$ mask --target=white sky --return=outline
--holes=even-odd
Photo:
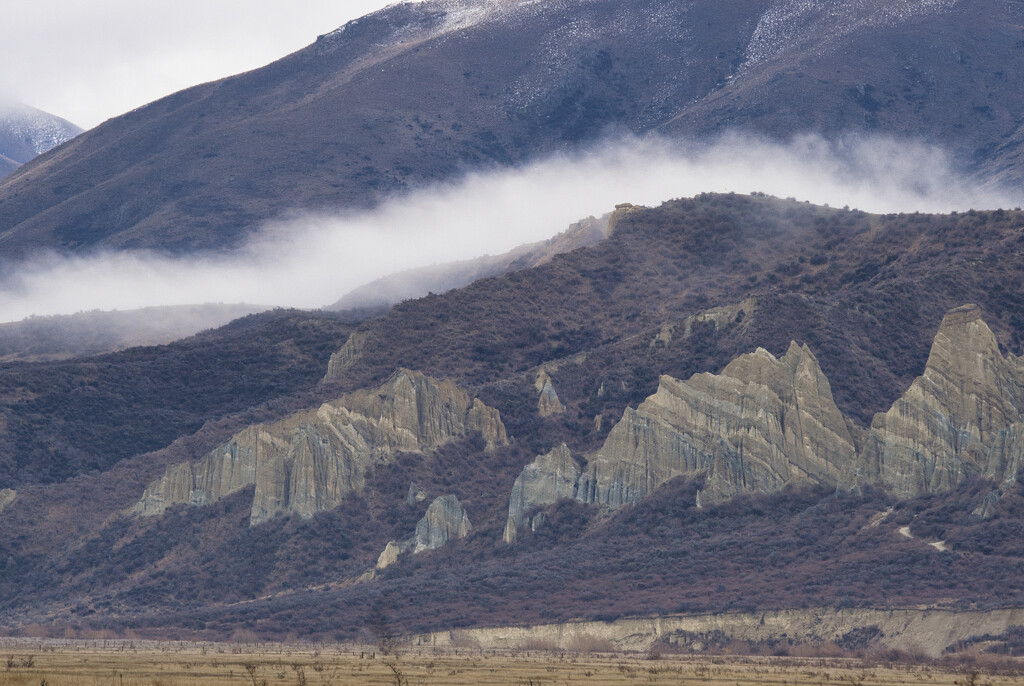
[[[313,42],[319,34],[327,33],[353,19],[392,3],[386,0],[6,0],[0,6],[0,23],[4,28],[0,43],[0,94],[67,119],[85,129],[183,88],[262,66]]]

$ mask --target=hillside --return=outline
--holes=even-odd
[[[1018,210],[953,215],[876,215],[731,193],[670,201],[657,208],[623,208],[605,242],[555,257],[546,264],[398,305],[381,318],[345,325],[321,315],[260,316],[167,348],[141,349],[90,359],[4,367],[5,388],[33,390],[4,399],[6,438],[49,443],[18,476],[0,518],[2,613],[9,628],[39,622],[58,631],[132,630],[167,636],[225,636],[243,628],[271,638],[288,635],[367,639],[390,633],[659,613],[745,611],[817,606],[991,608],[1021,605],[1020,499],[1013,455],[1024,391],[1017,360],[1024,332],[1019,241],[1024,217]],[[280,361],[234,348],[268,339],[269,331],[307,351],[273,390],[230,389],[227,378],[267,377]],[[185,369],[210,377],[178,400],[178,411],[213,422],[168,421],[160,403],[128,399],[117,379],[133,373],[130,386],[167,394]],[[947,478],[907,480],[902,443],[908,435]],[[623,432],[634,432],[649,472],[671,465],[641,490],[631,484]],[[935,406],[955,432],[948,437],[925,420],[900,424],[874,415],[906,406],[899,417]],[[60,461],[80,437],[59,428],[92,423],[94,463]],[[91,394],[127,403],[95,414],[72,383],[102,363],[107,371],[90,380]],[[920,379],[947,379],[951,389],[979,386],[985,391],[962,397],[952,390],[919,397]],[[810,462],[800,447],[819,441],[834,453],[832,464]],[[226,377],[199,363],[198,352],[234,364]],[[706,439],[688,425],[715,427]],[[667,426],[690,439],[663,438]],[[408,551],[384,558],[391,544]],[[963,408],[979,406],[977,424]],[[508,544],[510,520],[519,532]]]
[[[17,488],[26,483],[63,481],[80,474],[103,472],[127,457],[163,447],[182,435],[190,434],[221,417],[311,386],[323,375],[323,358],[343,342],[353,327],[341,314],[328,315],[290,311],[274,311],[242,318],[222,328],[167,345],[145,348],[139,347],[99,356],[40,362],[6,362],[0,369],[0,485]]]
[[[178,252],[237,246],[265,220],[306,212],[367,208],[396,193],[482,169],[511,166],[559,152],[579,149],[622,133],[703,140],[737,129],[785,140],[802,133],[818,133],[835,142],[871,134],[931,143],[948,150],[958,167],[989,184],[1019,184],[1024,177],[1021,164],[1022,75],[1007,66],[1020,51],[1020,3],[915,0],[898,5],[872,0],[855,4],[757,0],[712,4],[683,0],[557,0],[492,3],[481,0],[432,0],[393,5],[320,37],[314,44],[259,70],[185,90],[107,122],[0,181],[0,249],[8,259],[42,249],[149,248]]]

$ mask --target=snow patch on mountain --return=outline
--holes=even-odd
[[[33,157],[44,153],[81,133],[82,129],[64,120],[26,105],[10,101],[0,101],[0,153],[20,163],[26,162]]]
[[[656,7],[646,3],[641,7],[625,3],[610,16],[586,11],[587,0],[565,2],[545,4],[545,9],[570,4],[576,5],[579,10],[565,21],[553,27],[543,38],[534,60],[536,65],[534,71],[522,75],[511,86],[514,102],[522,109],[528,108],[539,100],[550,96],[553,85],[567,82],[575,78],[581,59],[590,55],[597,45],[633,40],[635,35],[656,34],[664,41],[673,41],[678,49],[670,56],[652,50],[651,60],[669,59],[675,61],[689,50],[692,43],[689,6],[681,3],[666,3]],[[660,89],[652,90],[652,100],[669,99],[674,91],[674,84],[668,82]],[[519,13],[507,18],[518,19],[525,16],[521,7]]]
[[[861,29],[877,27],[895,27],[912,20],[947,11],[960,0],[778,0],[761,17],[747,48],[744,70],[796,49],[807,50],[812,42],[816,44],[815,51],[825,51],[842,38]]]
[[[388,5],[380,10],[349,22],[323,37],[328,40],[339,38],[368,22],[377,21],[394,22],[394,30],[384,44],[402,43],[411,39],[427,40],[472,27],[496,19],[525,18],[540,10],[550,10],[553,5],[564,5],[540,0],[405,0]],[[410,9],[416,17],[411,21],[408,14]]]

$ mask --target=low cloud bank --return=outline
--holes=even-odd
[[[373,211],[357,215],[308,217],[267,227],[244,248],[231,255],[169,258],[143,252],[122,252],[68,258],[47,256],[6,268],[0,282],[0,323],[30,316],[201,303],[257,303],[305,308],[321,307],[374,278],[414,267],[499,253],[523,243],[546,239],[583,217],[603,214],[622,202],[650,205],[703,192],[759,192],[836,206],[847,205],[871,212],[943,212],[1019,206],[1022,200],[975,184],[958,175],[942,150],[923,145],[877,138],[830,144],[817,137],[801,137],[785,145],[731,135],[712,145],[688,146],[657,140],[620,140],[584,154],[555,157],[516,169],[473,174],[454,183],[431,186],[393,199]]]

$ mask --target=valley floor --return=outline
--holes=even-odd
[[[727,684],[731,685],[848,683],[862,686],[1024,684],[1024,662],[1009,660],[960,666],[912,665],[833,658],[710,656],[653,658],[643,654],[578,654],[538,651],[495,652],[474,650],[404,650],[384,656],[375,647],[329,646],[320,647],[267,644],[248,645],[117,641],[49,641],[12,639],[0,642],[0,685],[90,686],[109,683],[118,686],[161,686],[233,684],[318,686],[351,684],[540,685],[574,683],[600,685],[627,684]]]

